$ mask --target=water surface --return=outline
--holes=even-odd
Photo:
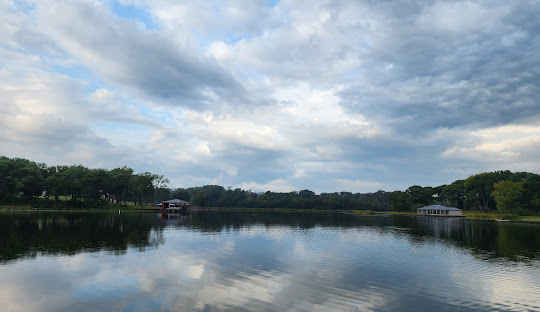
[[[387,311],[393,310],[436,311],[540,311],[540,224],[535,224],[405,216],[365,216],[323,213],[231,212],[207,211],[185,217],[165,219],[153,214],[39,213],[0,214],[0,300],[3,311]]]

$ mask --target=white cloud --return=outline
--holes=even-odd
[[[267,183],[258,183],[253,181],[249,182],[245,182],[237,185],[236,187],[246,190],[250,190],[256,192],[263,192],[271,190],[275,192],[288,192],[295,191],[296,188],[288,184],[287,180],[281,179],[270,181]]]
[[[388,185],[378,182],[374,182],[358,180],[335,179],[339,186],[339,191],[343,191],[356,192],[360,189],[366,192],[375,192],[379,190],[386,189]]]
[[[537,28],[530,13],[538,11],[536,3],[446,1],[407,2],[279,1],[275,4],[246,1],[224,1],[194,2],[121,0],[130,10],[113,9],[110,2],[81,0],[72,2],[53,1],[29,3],[5,1],[0,5],[0,151],[7,156],[28,158],[40,162],[112,167],[127,165],[138,171],[150,171],[166,175],[174,188],[214,183],[284,191],[307,188],[319,191],[334,191],[344,187],[366,191],[378,186],[439,183],[491,168],[538,170],[538,160],[530,147],[538,145],[537,133],[526,134],[524,128],[536,126],[540,110],[537,98],[540,75]],[[485,137],[495,130],[498,140]],[[440,172],[436,181],[432,170]]]
[[[502,26],[502,19],[511,12],[511,7],[506,4],[501,5],[497,4],[487,7],[481,4],[467,1],[459,1],[455,2],[436,2],[432,5],[426,8],[418,20],[418,27],[426,29],[434,28],[442,32],[453,34],[461,36],[468,35],[473,35],[479,32],[490,32],[497,28]]]
[[[443,157],[451,159],[470,159],[485,162],[492,168],[497,168],[524,171],[536,171],[540,170],[540,157],[536,154],[540,145],[540,127],[536,126],[520,125],[508,125],[474,131],[468,134],[466,138],[442,153]]]

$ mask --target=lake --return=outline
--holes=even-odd
[[[408,216],[366,216],[336,213],[201,211],[188,216],[162,219],[158,214],[117,214],[49,212],[0,214],[0,302],[2,311],[386,311],[540,311],[540,224]]]

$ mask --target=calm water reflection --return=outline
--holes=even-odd
[[[117,215],[80,213],[0,214],[0,299],[2,311],[345,311],[386,311],[393,310],[436,311],[475,311],[540,310],[540,224],[536,224],[395,216],[359,216],[342,214],[243,212],[200,212],[187,217],[163,220],[152,214]]]

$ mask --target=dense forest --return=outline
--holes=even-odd
[[[497,209],[501,212],[506,213],[534,215],[540,213],[540,175],[526,172],[512,172],[505,170],[473,175],[464,180],[458,180],[448,185],[443,185],[436,187],[422,187],[417,185],[409,187],[406,191],[395,191],[389,194],[389,200],[392,211],[409,211],[431,204],[441,204],[467,210],[483,210],[487,212],[491,209]]]
[[[166,187],[168,180],[159,175],[153,174],[148,172],[135,174],[132,168],[122,167],[111,170],[101,169],[90,169],[81,165],[63,166],[48,166],[42,163],[36,163],[25,159],[15,158],[1,157],[0,158],[0,203],[18,203],[27,202],[39,197],[51,198],[57,203],[60,197],[68,197],[71,206],[82,206],[93,207],[102,202],[112,201],[117,202],[133,202],[138,204],[155,201],[155,196],[163,192],[169,193]]]
[[[294,191],[286,193],[274,192],[256,192],[217,185],[172,189],[167,186],[168,180],[162,176],[148,172],[135,174],[133,169],[126,167],[111,169],[90,169],[81,165],[65,166],[51,166],[18,158],[9,158],[1,156],[0,161],[0,202],[6,204],[32,201],[39,197],[58,202],[60,198],[69,198],[68,205],[77,206],[94,207],[104,202],[131,202],[136,204],[155,203],[174,198],[190,201],[196,206],[220,207],[277,208],[332,210],[413,211],[417,208],[432,204],[441,204],[468,210],[484,210],[497,209],[504,213],[527,214],[532,215],[540,213],[540,175],[532,173],[522,172],[498,171],[473,175],[464,180],[458,180],[450,184],[433,187],[412,186],[404,191],[364,193],[338,192],[317,194],[309,190]]]

